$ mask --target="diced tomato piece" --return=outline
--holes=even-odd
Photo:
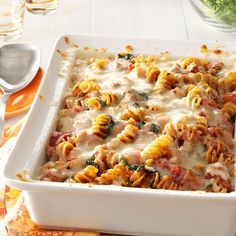
[[[198,116],[199,115],[200,116],[204,116],[205,118],[205,113],[203,112],[199,112]]]
[[[131,63],[129,63],[126,68],[127,73],[128,72],[132,71],[132,70],[134,67],[135,66]]]
[[[233,92],[227,93],[223,96],[223,99],[226,101],[236,102],[236,91]]]
[[[73,110],[78,113],[83,111],[83,108],[80,106],[75,106]]]
[[[170,170],[173,177],[176,177],[180,175],[181,171],[181,167],[178,165],[172,165]]]
[[[200,104],[203,105],[208,105],[208,101],[206,97],[202,97],[204,98],[201,98],[201,100]]]
[[[49,140],[49,146],[55,146],[57,141],[62,134],[63,133],[57,132],[53,132]]]
[[[196,190],[199,189],[201,181],[200,182],[200,177],[192,171],[191,170],[187,170],[185,174],[184,175],[182,182],[184,189],[192,190]]]
[[[117,68],[115,69],[118,69],[122,67],[122,64],[118,62],[117,62],[115,67]]]

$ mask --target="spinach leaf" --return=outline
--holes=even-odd
[[[86,160],[86,165],[88,166],[89,165],[93,166],[97,168],[99,168],[98,164],[95,163],[95,156],[92,156],[92,157]]]
[[[145,122],[139,122],[134,125],[139,129],[141,129],[142,126],[145,125]]]
[[[119,53],[118,56],[119,59],[124,59],[129,61],[133,59],[134,58],[133,54],[127,53]]]
[[[157,124],[153,123],[151,123],[150,131],[155,133],[159,133],[161,129],[160,128]]]

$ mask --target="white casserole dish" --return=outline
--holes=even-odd
[[[34,176],[38,169],[45,161],[45,146],[61,101],[63,92],[66,85],[66,78],[71,65],[69,61],[61,67],[62,59],[57,52],[57,49],[66,50],[68,46],[64,42],[64,35],[57,42],[48,67],[45,73],[44,79],[38,95],[31,109],[28,120],[24,127],[5,167],[4,174],[6,184],[24,191],[25,200],[31,217],[34,222],[44,227],[57,228],[77,228],[102,232],[139,235],[162,235],[201,236],[225,236],[236,235],[236,193],[217,193],[187,192],[163,190],[130,188],[115,186],[100,186],[81,184],[60,183],[36,181],[25,182],[18,179],[16,173],[25,169],[29,176]],[[101,48],[108,48],[109,52],[122,51],[127,44],[134,46],[136,53],[152,54],[162,51],[170,51],[180,56],[189,55],[198,55],[200,44],[205,43],[212,48],[220,43],[147,39],[115,38],[73,35],[69,37],[71,41],[83,47],[87,46]],[[235,44],[228,42],[224,49],[231,50],[235,49]],[[71,59],[73,61],[73,52]]]

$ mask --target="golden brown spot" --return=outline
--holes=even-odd
[[[57,53],[63,58],[61,59],[66,59],[67,57],[67,53],[62,51],[59,49],[57,49]]]
[[[126,45],[125,47],[125,51],[129,52],[133,52],[134,51],[134,47],[130,45]]]
[[[215,50],[214,49],[213,53],[217,54],[217,55],[222,53],[223,52],[219,49]]]
[[[103,53],[107,52],[107,48],[101,48],[101,52]]]
[[[208,48],[204,43],[202,46],[201,44],[200,51],[201,52],[208,52]]]
[[[65,35],[64,40],[66,44],[70,44],[70,40],[68,36],[66,36]]]

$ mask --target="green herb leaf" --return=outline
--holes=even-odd
[[[114,123],[112,116],[108,116],[110,117],[109,122],[105,125],[104,126],[105,130],[106,130],[105,134],[104,139],[111,134],[113,126],[115,125],[115,121]]]
[[[206,186],[206,190],[208,190],[212,189],[213,185],[214,184],[209,183],[211,184],[209,184]]]
[[[137,171],[142,170],[144,169],[144,165],[132,165],[134,166],[130,165],[129,169],[133,171]]]
[[[139,103],[138,102],[134,102],[133,106],[134,104],[134,107],[138,108],[139,107]]]
[[[133,54],[127,53],[125,57],[126,60],[130,60],[134,58]]]
[[[207,146],[208,145],[204,144],[202,146],[204,152],[207,151]]]
[[[139,122],[134,125],[139,129],[141,129],[142,126],[145,125],[145,122]]]
[[[106,107],[106,103],[102,100],[98,98],[97,99],[98,101],[104,109],[105,105]]]
[[[138,95],[146,99],[147,101],[149,97],[148,94],[142,91],[137,91],[137,95]]]
[[[127,169],[134,171],[137,171],[145,168],[144,167],[143,165],[133,165],[129,164],[127,160],[125,160],[124,155],[120,160],[120,162],[124,164],[125,165]]]
[[[86,165],[88,166],[89,165],[93,166],[97,168],[99,168],[98,164],[95,163],[95,156],[92,156],[92,157],[86,160]]]
[[[133,54],[127,53],[119,53],[118,56],[119,59],[124,59],[129,61],[133,59],[134,58]]]
[[[150,131],[155,133],[159,133],[161,129],[160,128],[157,124],[153,123],[151,123]]]

